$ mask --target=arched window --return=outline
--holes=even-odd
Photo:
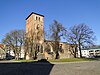
[[[39,27],[39,23],[36,28],[38,31]]]

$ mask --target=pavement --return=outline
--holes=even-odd
[[[59,63],[61,64],[57,64],[53,67],[51,73],[50,71],[50,75],[100,75],[100,61],[93,61],[89,62],[68,62],[70,63],[66,62],[68,63],[61,63],[63,64]]]
[[[40,62],[32,62],[28,63],[30,62],[25,63],[10,61],[0,61],[0,75],[100,75],[100,61],[80,62],[66,62],[62,63],[64,62],[59,63],[53,62],[51,63],[47,61],[43,62],[39,61]]]

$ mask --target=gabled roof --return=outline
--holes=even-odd
[[[45,16],[40,14],[33,12],[24,20],[26,20],[33,14],[35,14],[43,17]]]

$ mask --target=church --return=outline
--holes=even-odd
[[[44,15],[39,14],[34,12],[32,12],[26,19],[26,33],[27,37],[30,37],[32,42],[36,44],[37,44],[38,54],[37,52],[38,58],[39,59],[43,58],[44,60],[44,58],[47,59],[53,59],[55,56],[55,54],[53,46],[53,41],[49,40],[45,40],[44,35]],[[71,44],[66,43],[68,42],[60,42],[59,45],[60,46],[59,55],[61,59],[64,58],[73,58],[74,57],[74,53],[73,53],[75,49],[75,47]],[[28,59],[28,58],[29,57],[25,58]]]

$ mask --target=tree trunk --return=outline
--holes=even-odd
[[[33,58],[33,54],[32,50],[33,48],[31,46],[31,50],[29,56],[31,61]]]
[[[24,59],[26,59],[26,55],[27,53],[25,51],[24,55]]]
[[[56,55],[55,59],[59,59],[60,58],[59,53],[59,42],[57,41],[56,40],[55,45]]]
[[[59,53],[57,50],[55,59],[59,59],[60,58]]]
[[[74,58],[76,58],[76,47],[75,49]]]
[[[77,46],[75,46],[75,50],[74,57],[75,59],[77,57],[76,53],[77,55]]]
[[[79,43],[79,48],[80,54],[80,58],[82,58],[82,56],[80,44]]]
[[[37,59],[37,51],[35,51],[34,55],[34,59]]]
[[[23,53],[21,53],[22,47],[22,42],[20,45],[19,54],[19,58],[21,58],[21,54]]]

